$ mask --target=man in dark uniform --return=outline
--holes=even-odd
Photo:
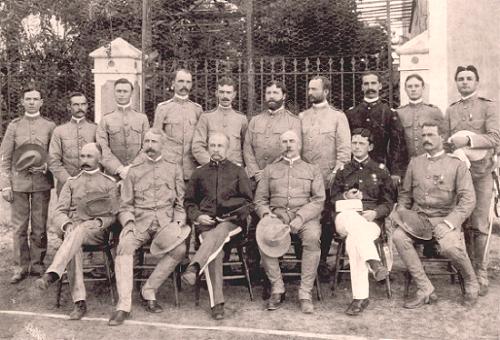
[[[362,77],[362,90],[364,94],[363,102],[357,106],[349,109],[346,113],[351,131],[358,128],[364,128],[368,129],[372,132],[374,141],[374,147],[369,156],[376,162],[385,164],[388,168],[394,180],[397,182],[403,177],[408,160],[406,143],[404,137],[404,131],[400,121],[396,112],[390,108],[388,104],[383,101],[379,98],[379,93],[382,88],[379,76],[373,72],[367,72]]]
[[[394,195],[391,177],[384,164],[373,161],[367,154],[374,148],[371,132],[367,129],[359,128],[352,131],[352,142],[351,146],[353,159],[348,163],[337,174],[331,189],[332,204],[336,209],[335,227],[337,232],[346,239],[346,248],[349,258],[353,300],[347,309],[346,314],[354,316],[360,314],[369,304],[369,295],[368,268],[372,269],[376,281],[384,280],[387,275],[387,269],[382,264],[374,242],[380,235],[380,230],[379,226],[389,214],[394,203],[393,199]],[[362,212],[349,209],[342,209],[341,204],[350,203],[358,199],[358,203],[362,203]]]
[[[476,206],[471,215],[465,231],[467,250],[475,268],[480,286],[479,295],[484,296],[488,291],[488,276],[487,272],[488,262],[488,238],[491,232],[490,227],[490,208],[492,197],[493,180],[492,173],[495,166],[495,159],[496,152],[500,146],[500,120],[498,108],[491,100],[478,96],[476,92],[479,84],[479,77],[477,69],[470,65],[466,67],[460,66],[456,69],[455,79],[457,88],[462,98],[450,106],[446,111],[445,120],[449,128],[449,140],[456,148],[469,147],[473,149],[480,149],[487,150],[486,157],[476,161],[470,160],[470,170],[472,177],[477,201]],[[474,132],[475,136],[458,136],[453,134],[463,130]]]
[[[229,148],[230,139],[227,135],[219,132],[209,135],[208,144],[208,151],[210,155],[210,161],[194,171],[186,189],[185,206],[189,221],[193,224],[201,244],[182,277],[183,282],[194,286],[197,273],[204,272],[207,282],[213,318],[217,320],[224,319],[223,273],[222,263],[223,259],[223,245],[229,241],[230,237],[239,233],[246,227],[248,215],[250,211],[249,206],[252,201],[252,194],[250,181],[243,168],[225,158]],[[228,218],[223,218],[223,214],[230,214]]]
[[[24,279],[28,273],[35,275],[41,275],[44,271],[44,260],[47,248],[47,241],[46,226],[50,191],[53,186],[53,179],[48,170],[46,160],[42,164],[18,171],[16,155],[15,151],[24,145],[32,145],[48,152],[51,137],[56,124],[52,121],[40,115],[40,107],[44,104],[39,91],[30,89],[24,92],[22,102],[25,112],[23,116],[15,119],[9,124],[0,147],[1,166],[0,187],[3,199],[11,204],[11,222],[15,228],[14,237],[14,254],[15,270],[10,282],[14,284]],[[30,224],[31,230],[28,243],[28,230]]]

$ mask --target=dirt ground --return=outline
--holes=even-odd
[[[280,310],[269,312],[264,310],[265,303],[260,297],[262,290],[260,286],[254,286],[255,301],[250,301],[245,286],[229,286],[225,289],[226,303],[226,318],[218,322],[210,319],[208,293],[202,290],[200,307],[194,306],[194,289],[184,287],[180,294],[180,307],[176,308],[173,303],[173,288],[170,280],[161,288],[158,299],[165,309],[164,313],[153,315],[146,313],[140,304],[139,297],[134,291],[134,305],[131,320],[145,323],[126,322],[123,326],[115,328],[108,327],[106,322],[113,309],[105,286],[97,283],[87,285],[88,320],[73,322],[63,319],[71,311],[72,305],[67,286],[64,287],[61,308],[55,307],[56,293],[55,285],[42,295],[33,285],[35,278],[31,277],[16,285],[9,284],[12,260],[12,229],[9,225],[9,214],[8,205],[0,199],[0,339],[65,339],[69,340],[94,339],[190,339],[300,339],[308,338],[341,339],[379,338],[384,339],[500,339],[500,228],[497,227],[492,238],[490,269],[491,286],[488,296],[480,298],[479,303],[472,309],[467,309],[460,305],[461,297],[458,284],[451,284],[448,277],[431,277],[439,297],[439,303],[414,310],[403,309],[403,269],[397,258],[392,276],[393,299],[386,298],[384,285],[371,282],[371,304],[361,317],[349,317],[343,313],[350,300],[350,287],[347,279],[342,282],[336,296],[332,296],[329,283],[322,284],[323,301],[315,301],[315,314],[306,316],[300,312],[297,299],[297,283],[287,284],[287,300]],[[46,261],[49,265],[58,243],[56,236],[51,232],[49,236],[50,249]],[[32,312],[38,315],[5,314],[1,311]]]

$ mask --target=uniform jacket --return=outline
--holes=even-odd
[[[42,145],[48,151],[51,137],[56,124],[47,118],[40,115],[34,117],[24,116],[15,119],[9,124],[6,131],[0,147],[1,165],[0,188],[4,189],[8,187],[17,192],[34,192],[50,190],[53,186],[53,179],[51,173],[47,171],[46,174],[39,172],[33,174],[26,170],[19,172],[15,171],[12,157],[15,149],[26,143]]]
[[[161,129],[166,133],[166,139],[164,146],[163,155],[168,159],[181,165],[183,170],[185,180],[188,180],[197,163],[192,154],[191,147],[194,131],[198,120],[203,110],[201,106],[188,99],[182,99],[175,96],[171,99],[161,103],[156,108],[153,127]]]
[[[379,163],[383,163],[388,167],[391,174],[402,176],[408,163],[408,157],[404,131],[397,113],[393,110],[383,101],[378,100],[372,103],[364,101],[355,107],[348,110],[346,113],[351,131],[357,128],[367,128],[372,132],[374,139],[374,147],[369,156],[375,161]]]
[[[103,154],[102,160],[102,164],[107,172],[111,174],[117,174],[117,169],[121,166],[126,166],[131,164],[140,152],[145,134],[150,128],[147,116],[134,110],[129,107],[123,108],[119,108],[103,116],[98,126],[96,136],[97,143],[101,146]]]
[[[195,222],[200,215],[204,214],[214,217],[220,217],[224,214],[244,205],[251,203],[253,198],[250,181],[244,169],[237,165],[226,159],[220,162],[211,161],[196,169],[187,185],[185,201],[185,206],[188,217],[191,223]],[[237,224],[245,226],[247,217],[250,212],[250,208],[244,208],[239,211]]]
[[[439,108],[430,104],[421,102],[416,104],[410,103],[399,108],[397,110],[398,115],[404,130],[407,149],[409,158],[425,153],[425,151],[422,147],[421,143],[422,139],[422,125],[426,122],[435,122],[439,124],[442,124],[444,116]]]
[[[120,223],[124,226],[130,221],[134,221],[136,229],[141,232],[145,232],[152,224],[156,219],[162,228],[174,221],[185,224],[186,220],[186,216],[183,204],[185,190],[182,169],[179,165],[168,160],[163,157],[155,161],[144,155],[141,159],[141,162],[133,165],[123,183],[121,194],[119,217]]]
[[[82,148],[85,144],[95,142],[95,138],[97,125],[94,123],[84,118],[78,122],[74,119],[55,128],[50,142],[49,153],[49,169],[59,182],[61,187],[69,177],[77,175],[80,171],[80,160],[79,156]]]
[[[404,179],[402,188],[398,196],[398,205],[405,208],[424,213],[434,226],[445,220],[455,227],[459,228],[474,209],[476,201],[471,175],[463,161],[444,153],[430,159],[426,153],[411,159]]]
[[[262,218],[267,213],[274,212],[280,216],[287,213],[291,221],[296,214],[301,217],[304,223],[314,219],[319,219],[324,205],[325,197],[325,190],[323,180],[319,166],[308,163],[299,158],[291,163],[286,159],[282,157],[265,168],[263,177],[258,184],[255,196],[255,201],[257,214]]]
[[[490,149],[486,157],[481,160],[471,162],[471,172],[473,177],[481,177],[490,174],[495,165],[492,158],[495,153],[495,149],[500,148],[500,114],[495,104],[490,100],[474,95],[470,98],[460,100],[454,103],[447,109],[445,117],[446,124],[449,129],[449,137],[458,131],[463,130],[474,131],[477,135],[471,137],[472,148]]]
[[[350,161],[351,155],[351,137],[348,122],[344,113],[336,110],[327,104],[315,105],[299,114],[302,125],[302,140],[303,144],[302,151],[302,157],[306,162],[318,165],[325,182],[327,184],[327,178],[338,163],[344,164]]]
[[[345,199],[343,195],[345,191],[347,191],[357,185],[363,196],[363,210],[374,210],[377,214],[376,219],[382,219],[389,215],[394,205],[394,192],[392,180],[389,173],[384,164],[375,162],[369,158],[361,163],[354,159],[343,167],[343,169],[338,171],[331,189],[332,203],[334,207],[336,201]]]
[[[283,108],[273,112],[269,110],[262,113],[252,118],[247,129],[244,141],[244,158],[247,171],[250,177],[254,176],[257,171],[261,170],[281,156],[280,135],[289,130],[294,130],[301,139],[301,124],[299,118]]]
[[[79,224],[85,220],[79,215],[76,208],[81,201],[88,193],[95,192],[99,192],[108,194],[110,198],[118,200],[118,188],[114,179],[110,176],[106,175],[99,170],[91,171],[87,171],[83,170],[77,175],[73,177],[69,177],[63,186],[59,196],[56,208],[54,214],[54,222],[57,226],[62,227],[69,223]],[[108,216],[99,218],[102,222],[102,228],[108,228],[115,220],[116,216]]]
[[[227,160],[243,166],[243,156],[242,151],[244,138],[248,124],[247,118],[241,113],[231,108],[224,108],[219,105],[216,109],[206,112],[201,115],[196,127],[193,138],[192,147],[192,151],[193,155],[199,164],[206,164],[211,160],[207,148],[209,134],[216,132],[224,132],[230,139],[230,145],[227,156]]]

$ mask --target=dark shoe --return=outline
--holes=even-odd
[[[53,273],[46,273],[42,275],[42,277],[36,280],[35,281],[35,285],[38,289],[42,290],[46,290],[50,285],[56,281],[57,281],[57,274]]]
[[[197,272],[197,271],[195,267],[190,265],[190,266],[187,267],[185,272],[181,275],[181,278],[182,282],[188,285],[193,286],[196,284]]]
[[[285,295],[284,293],[282,294],[271,294],[271,295],[268,301],[267,310],[275,310],[281,307],[282,302],[285,300]]]
[[[489,290],[488,285],[482,284],[480,282],[479,287],[479,296],[485,296],[487,295]]]
[[[82,301],[77,301],[74,306],[74,308],[70,314],[69,317],[70,320],[80,320],[86,314],[87,310],[87,308],[85,300],[80,300]]]
[[[309,299],[300,299],[300,305],[302,313],[307,314],[312,314],[314,311],[314,307],[312,301]]]
[[[27,277],[27,273],[25,272],[17,272],[11,277],[10,282],[12,284],[16,284],[23,280]]]
[[[416,293],[415,297],[413,299],[406,302],[405,303],[403,307],[409,309],[413,309],[418,308],[424,305],[425,304],[431,304],[437,302],[438,298],[434,291],[427,295],[423,291],[419,290]]]
[[[464,296],[464,299],[462,303],[464,307],[470,308],[475,306],[478,300],[478,294],[477,292],[473,293],[469,292],[466,292]]]
[[[160,306],[156,300],[144,300],[144,305],[147,312],[154,313],[159,313],[163,312],[163,309],[161,305]]]
[[[216,320],[222,320],[224,317],[224,305],[225,304],[222,303],[218,304],[213,307],[212,308],[212,318]]]
[[[362,313],[366,308],[369,304],[369,299],[367,298],[365,299],[354,299],[348,307],[345,312],[345,314],[352,316],[356,316]]]
[[[118,310],[114,312],[109,320],[108,325],[111,326],[117,326],[123,324],[124,321],[129,317],[130,313],[125,311],[119,310]]]
[[[376,281],[380,281],[385,280],[388,274],[388,270],[387,269],[380,261],[376,260],[371,260],[369,261],[368,261],[370,266],[372,270],[373,276]]]

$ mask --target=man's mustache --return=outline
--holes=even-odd
[[[372,89],[368,89],[364,92],[369,93],[376,93],[376,90]]]
[[[432,146],[433,144],[430,142],[423,142],[424,147],[426,145]]]

